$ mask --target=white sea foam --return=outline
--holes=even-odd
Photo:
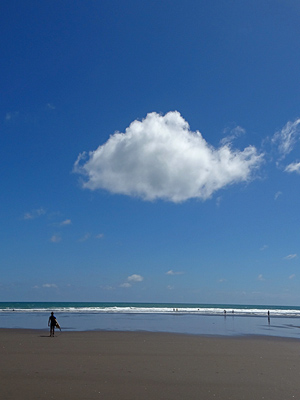
[[[231,307],[233,308],[208,307],[202,306],[198,308],[196,307],[186,307],[182,306],[178,307],[129,306],[111,306],[95,307],[91,306],[85,307],[63,307],[50,305],[52,307],[30,308],[14,307],[16,308],[6,307],[0,308],[0,312],[5,313],[9,312],[28,313],[47,313],[51,311],[58,313],[67,313],[71,314],[75,313],[84,314],[160,314],[174,314],[178,315],[182,314],[195,315],[212,315],[235,316],[266,316],[270,310],[270,316],[283,317],[300,317],[300,309],[276,308],[249,308]]]

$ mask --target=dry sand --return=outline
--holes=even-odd
[[[261,337],[257,338],[209,337],[159,333],[123,332],[58,332],[58,336],[53,338],[48,337],[48,332],[42,331],[0,329],[0,376],[1,400],[18,399],[27,400],[60,399],[64,400],[89,399],[147,400],[172,399],[188,400],[197,399],[271,400],[300,399],[300,340]]]

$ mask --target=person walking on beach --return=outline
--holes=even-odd
[[[48,321],[48,326],[50,326],[50,337],[52,336],[54,337],[55,328],[57,324],[57,322],[56,317],[55,317],[53,312],[52,311]]]

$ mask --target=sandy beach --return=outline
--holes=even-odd
[[[65,400],[70,399],[122,399],[126,400],[155,399],[219,399],[226,400],[259,399],[280,400],[300,398],[300,341],[292,339],[261,337],[210,337],[162,333],[126,332],[57,332],[57,337],[49,338],[48,331],[0,329],[1,348],[0,353],[1,365],[0,369],[1,397],[6,400],[12,399],[35,400],[60,398]]]

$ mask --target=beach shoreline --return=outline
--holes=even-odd
[[[237,399],[266,399],[279,400],[300,398],[299,372],[300,370],[299,339],[258,336],[246,336],[226,337],[157,332],[86,331],[82,332],[58,332],[56,337],[50,339],[48,330],[14,329],[0,329],[1,348],[0,353],[1,360],[0,377],[2,396],[7,400],[19,398],[26,399],[49,399],[59,397],[65,399],[124,399],[128,400],[149,399]]]
[[[164,332],[213,336],[233,336],[262,335],[266,336],[300,338],[300,332],[299,319],[294,317],[285,317],[239,316],[234,314],[224,315],[193,315],[177,313],[170,314],[148,313],[131,314],[121,313],[105,313],[101,314],[84,312],[80,313],[54,312],[61,327],[63,332],[80,331],[127,331]],[[22,312],[13,311],[0,313],[0,328],[31,329],[46,329],[50,312]]]
[[[164,332],[213,336],[223,336],[258,335],[281,337],[300,338],[300,308],[296,306],[227,304],[200,304],[178,303],[133,303],[103,302],[0,302],[0,328],[9,328],[42,329],[46,328],[50,313],[54,312],[63,331],[127,331]]]

